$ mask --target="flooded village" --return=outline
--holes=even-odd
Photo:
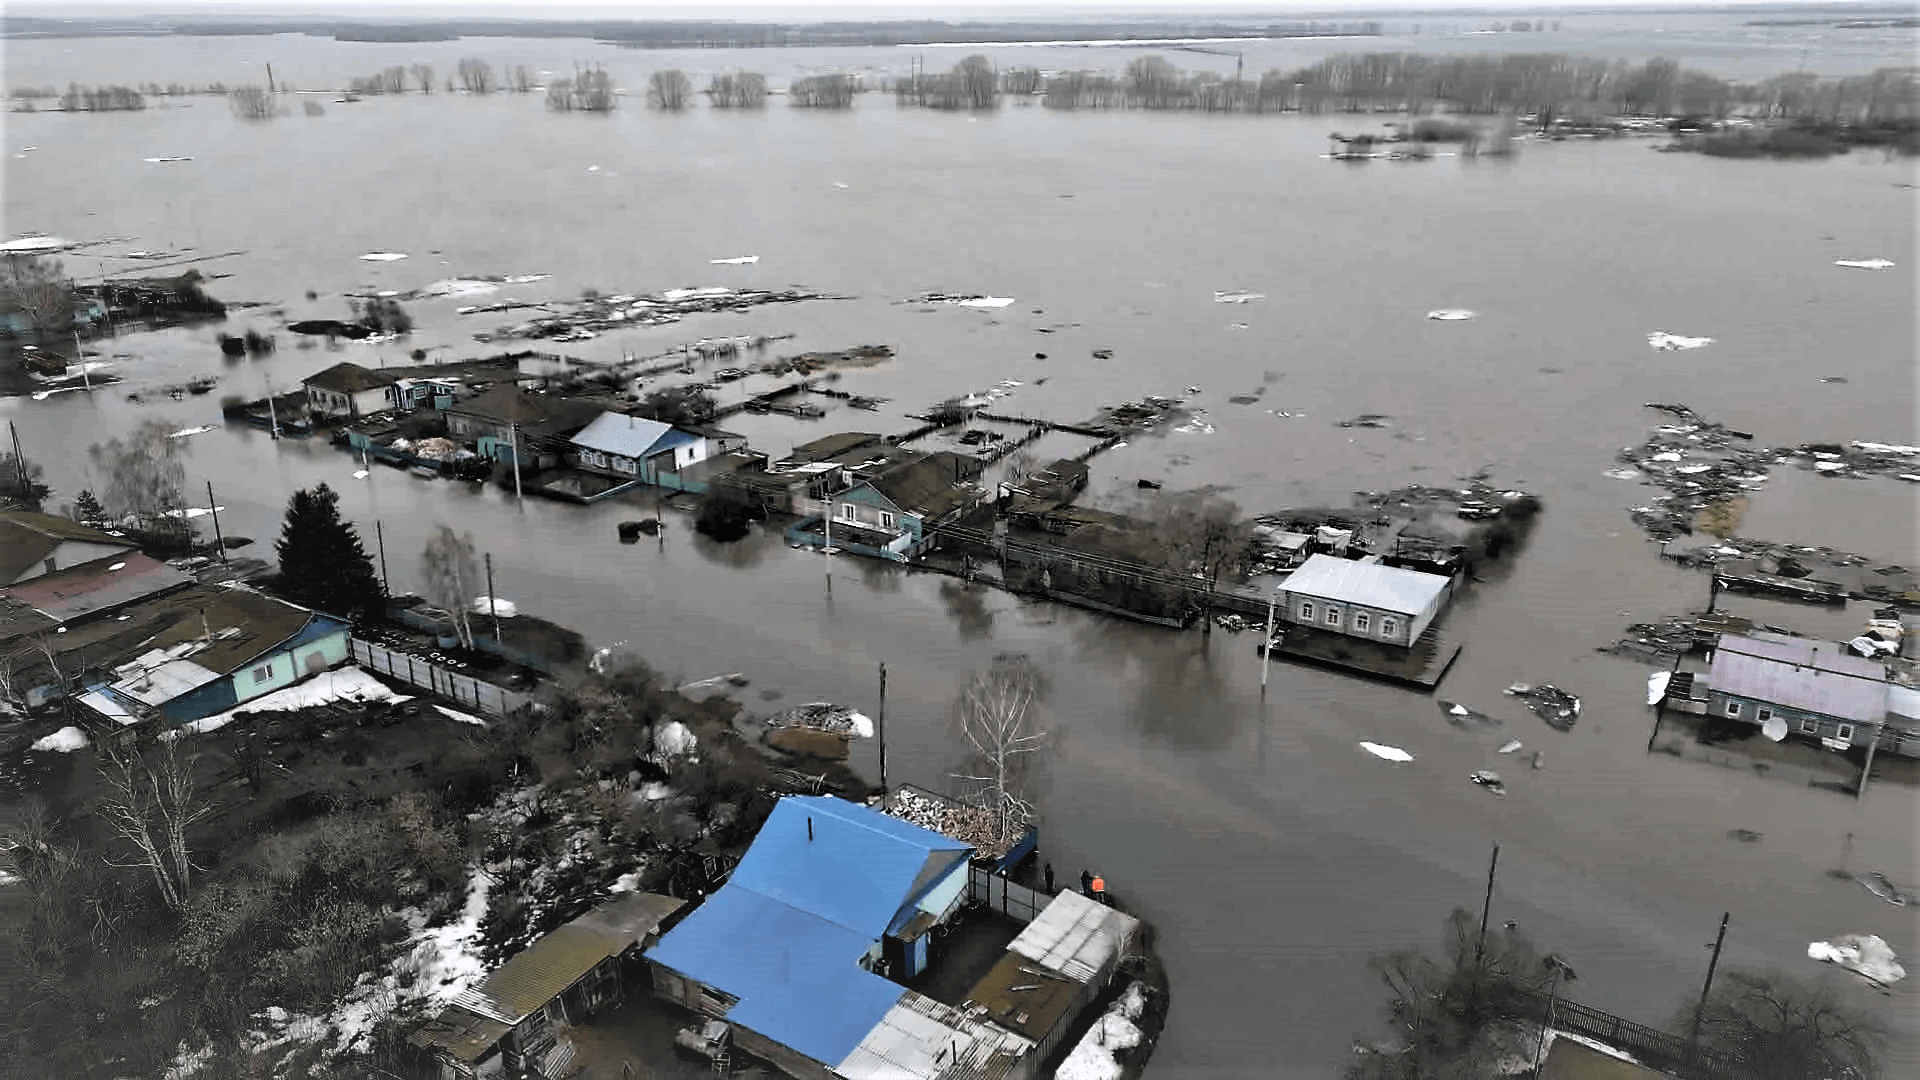
[[[8,132],[8,198],[0,453],[0,919],[11,953],[0,1055],[56,1076],[962,1080],[1635,1076],[1676,1080],[1902,1075],[1920,1056],[1905,968],[1920,947],[1920,582],[1911,526],[1920,455],[1912,424],[1911,255],[1886,246],[1912,218],[1910,161],[1870,141],[1920,84],[1875,70],[1838,162],[1805,165],[1806,196],[1783,208],[1773,152],[1722,152],[1792,115],[1759,116],[1763,80],[1569,61],[1568,85],[1636,104],[1593,117],[1507,103],[1444,120],[1361,101],[1426,78],[1419,63],[1379,61],[1326,149],[1330,90],[1304,80],[1280,96],[1210,41],[1174,42],[1198,75],[1127,44],[1122,77],[1068,69],[1068,45],[1003,46],[981,111],[968,73],[846,76],[896,93],[828,130],[797,87],[898,59],[886,45],[706,50],[795,64],[793,113],[749,117],[753,73],[717,73],[706,105],[680,113],[649,50],[621,49],[620,90],[589,66],[573,77],[450,53],[407,94],[353,79],[304,102],[342,147],[390,146],[425,195],[384,188],[336,238],[273,231],[278,197],[223,215],[247,146],[186,137],[226,125],[267,141],[300,122],[176,104],[138,119],[168,126],[143,175],[157,206],[114,212],[93,177],[71,198],[34,170],[117,152],[79,141],[85,111],[31,116]],[[1195,116],[1168,132],[1205,199],[1169,196],[1100,141],[1156,122],[1131,110],[1269,113],[1279,136],[1256,154]],[[508,165],[483,194],[400,133],[442,123],[449,147],[493,146],[490,124],[525,125],[566,161]],[[1345,72],[1340,35],[1247,32],[1246,48]],[[1706,221],[1730,250],[1792,263],[1750,296],[1690,231]],[[902,238],[931,195],[982,237]],[[849,167],[855,124],[914,165]],[[1445,41],[1549,31],[1450,15]],[[1565,244],[1601,254],[1573,286],[1548,281]],[[467,131],[467,106],[510,108],[547,79],[547,100]],[[989,128],[1027,148],[967,174]],[[1720,201],[1678,202],[1672,176],[1721,185]],[[1508,235],[1521,205],[1570,236]],[[1397,199],[1430,228],[1360,222]],[[366,44],[313,38],[316,71]],[[713,117],[774,124],[758,137],[710,126]],[[274,142],[300,168],[355,172]],[[625,123],[618,141],[552,125]],[[1703,153],[1648,155],[1642,133]]]

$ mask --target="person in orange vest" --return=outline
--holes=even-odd
[[[1092,897],[1101,904],[1106,904],[1106,889],[1104,878],[1096,874],[1092,879],[1091,884]]]

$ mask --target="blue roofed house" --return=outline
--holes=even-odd
[[[739,451],[747,445],[743,436],[717,430],[672,425],[656,420],[610,411],[600,415],[570,439],[573,459],[580,469],[675,490],[703,493],[707,488],[706,477],[693,467],[709,460]]]
[[[730,1024],[736,1046],[802,1080],[846,1080],[881,1075],[904,1077],[1022,1077],[1031,1066],[1030,1041],[906,989],[886,976],[907,978],[924,966],[928,933],[956,911],[967,894],[971,848],[957,841],[838,798],[790,796],[780,801],[726,884],[648,952],[657,995]],[[919,1052],[898,1045],[902,1031],[921,1031]]]

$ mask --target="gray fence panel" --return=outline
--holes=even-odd
[[[351,639],[351,654],[355,661],[374,671],[494,716],[503,716],[529,703],[529,696],[447,670],[409,654],[394,651],[370,642]]]

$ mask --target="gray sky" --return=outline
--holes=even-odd
[[[951,18],[975,14],[1030,17],[1113,14],[1143,15],[1270,14],[1280,17],[1420,9],[1523,10],[1550,14],[1640,7],[1699,8],[1794,3],[1802,0],[1583,0],[1577,3],[1528,3],[1523,0],[1338,0],[1319,3],[1263,3],[1214,0],[1109,0],[1087,3],[1036,4],[1031,0],[941,0],[918,4],[894,0],[747,0],[704,4],[687,0],[563,0],[550,4],[513,0],[252,0],[241,3],[177,0],[161,3],[128,3],[123,0],[56,0],[47,4],[26,0],[5,5],[16,15],[98,15],[138,12],[201,13],[216,14],[269,13],[286,15],[353,14],[390,17],[467,15],[554,18],[585,16],[608,18],[775,18],[793,20],[848,17]]]

